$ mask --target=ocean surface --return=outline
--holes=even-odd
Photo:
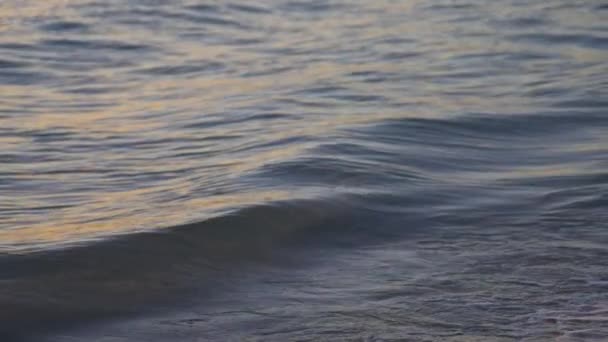
[[[430,0],[304,0],[214,1],[192,0],[1,0],[0,5],[0,340],[57,342],[244,341],[608,341],[608,3],[600,0]]]

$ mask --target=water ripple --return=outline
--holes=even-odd
[[[124,333],[128,324],[131,340],[172,340],[171,331],[193,339],[222,340],[226,331],[237,340],[252,337],[264,340],[395,339],[463,341],[486,340],[601,340],[606,334],[606,226],[608,138],[608,86],[606,6],[593,1],[406,1],[278,0],[244,1],[58,0],[8,0],[0,5],[0,282],[0,334],[16,339],[51,326],[77,326],[76,322],[151,310],[189,298],[197,313],[181,311],[172,317],[160,308],[157,317],[126,320],[99,329]],[[201,288],[215,282],[236,283],[231,296],[210,296]],[[52,342],[70,339],[54,335]]]

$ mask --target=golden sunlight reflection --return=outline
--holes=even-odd
[[[597,78],[604,55],[597,49],[571,43],[549,58],[541,58],[548,46],[522,43],[515,26],[510,37],[499,24],[520,10],[496,2],[479,7],[489,19],[458,21],[457,11],[434,11],[428,1],[353,1],[339,10],[331,9],[300,15],[286,4],[262,3],[268,10],[249,12],[219,1],[202,10],[187,6],[202,4],[188,0],[151,5],[146,2],[69,0],[36,1],[25,0],[0,2],[0,66],[7,65],[0,88],[0,143],[6,152],[1,172],[9,180],[0,197],[1,208],[10,213],[0,221],[0,246],[35,243],[46,244],[170,226],[208,217],[223,211],[275,201],[313,197],[309,186],[294,189],[288,184],[244,188],[240,181],[280,162],[305,160],[329,139],[343,137],[348,128],[380,124],[408,118],[449,119],[476,113],[508,114],[514,116],[547,108],[546,97],[529,94],[579,88],[577,78]],[[487,181],[504,178],[559,176],[576,173],[587,166],[573,163],[555,166],[503,168],[495,172],[451,174],[450,179]],[[558,84],[538,82],[539,74],[560,71],[561,66],[552,62],[556,57],[591,66],[573,71]],[[576,14],[561,14],[560,19],[574,26],[585,24]],[[587,152],[601,151],[603,146],[587,144],[567,147]],[[524,53],[529,60],[512,58]]]
[[[77,240],[87,240],[99,238],[109,235],[130,233],[136,231],[165,227],[171,225],[175,222],[184,222],[184,212],[197,212],[204,211],[208,213],[204,218],[210,218],[223,212],[220,211],[230,208],[238,208],[281,200],[293,199],[295,194],[287,191],[260,191],[244,192],[233,195],[218,195],[184,201],[176,205],[167,205],[151,208],[142,205],[128,209],[120,208],[117,203],[145,201],[145,196],[152,192],[160,189],[144,189],[105,195],[96,197],[97,203],[72,208],[48,217],[48,222],[33,223],[25,227],[17,227],[7,230],[0,230],[0,240],[4,244],[10,245],[25,244],[37,245],[44,244],[55,244],[59,245]],[[96,220],[95,210],[103,210],[111,212],[114,217]],[[147,215],[140,215],[143,209]],[[204,219],[197,215],[198,220]]]

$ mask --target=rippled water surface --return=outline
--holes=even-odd
[[[343,340],[464,341],[605,341],[608,337],[608,6],[601,1],[357,0],[164,1],[160,0],[7,0],[0,2],[0,337],[4,340],[62,341]]]

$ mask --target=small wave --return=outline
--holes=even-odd
[[[588,34],[584,35],[580,34],[551,34],[547,33],[543,34],[535,34],[529,33],[527,34],[521,34],[512,36],[511,39],[515,41],[527,41],[536,43],[557,44],[563,44],[579,46],[592,49],[602,49],[600,50],[608,49],[608,38],[601,36]]]
[[[343,208],[334,201],[304,201],[288,203],[279,203],[249,208],[205,221],[149,232],[118,236],[99,242],[76,245],[59,249],[12,255],[3,255],[0,259],[0,302],[4,303],[0,315],[0,333],[11,334],[23,333],[33,324],[47,328],[115,315],[134,313],[153,306],[170,304],[192,291],[199,291],[239,264],[266,260],[288,245],[289,241],[301,243],[303,237],[335,229],[348,218]]]
[[[90,30],[90,26],[86,24],[81,22],[71,21],[54,21],[56,22],[47,23],[40,26],[39,28],[41,31],[64,32],[73,32],[75,31],[80,33],[85,32]]]
[[[152,47],[144,45],[118,41],[102,40],[88,40],[70,39],[64,38],[66,39],[44,39],[39,43],[44,47],[52,49],[82,49],[87,51],[104,50],[143,52],[142,51],[153,49]]]

